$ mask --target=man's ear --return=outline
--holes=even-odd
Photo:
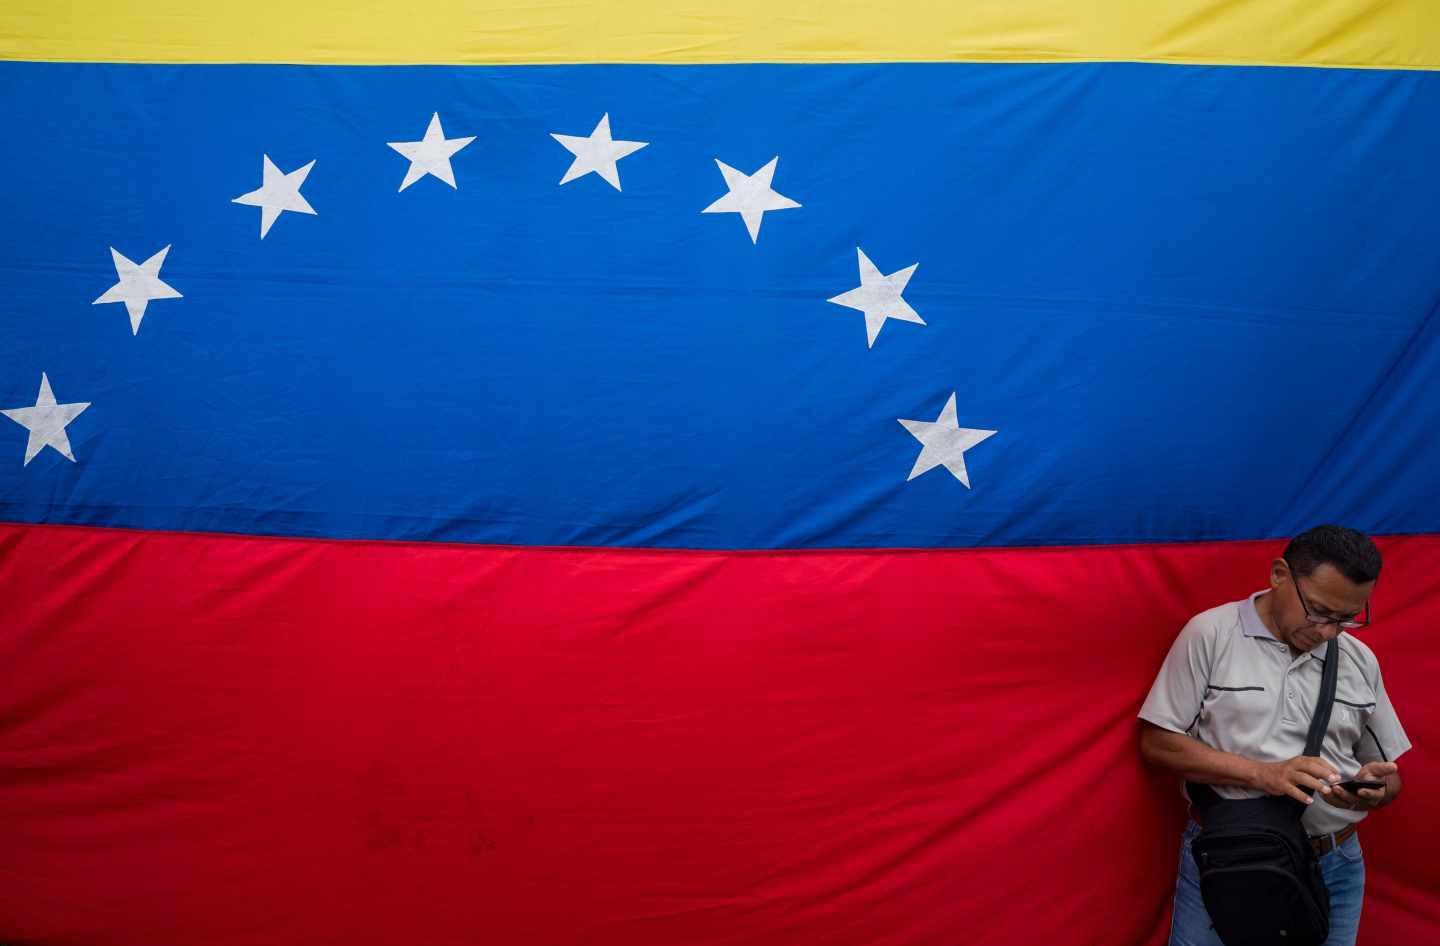
[[[1270,584],[1273,589],[1278,589],[1283,582],[1289,575],[1289,567],[1283,558],[1276,558],[1272,563],[1270,574]]]

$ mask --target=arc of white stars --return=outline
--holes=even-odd
[[[90,406],[90,402],[60,404],[56,401],[46,373],[43,372],[35,406],[9,409],[0,412],[29,431],[24,460],[22,465],[27,466],[40,451],[49,446],[71,461],[75,461],[66,430],[69,423]]]
[[[263,154],[262,187],[233,199],[233,203],[260,207],[262,211],[260,236],[263,240],[279,216],[286,211],[317,215],[316,211],[300,193],[300,189],[317,161],[313,160],[292,172],[281,172],[267,156]]]
[[[452,139],[445,138],[439,115],[434,112],[422,140],[410,142],[387,142],[388,146],[407,158],[411,163],[398,191],[402,191],[425,176],[430,175],[442,180],[454,189],[458,189],[451,162],[451,157],[476,140],[476,135]]]
[[[617,164],[619,160],[647,146],[648,142],[614,140],[611,136],[608,111],[602,117],[592,133],[587,137],[550,133],[552,137],[576,157],[558,184],[563,185],[590,173],[595,173],[619,192],[621,187]]]
[[[889,275],[883,275],[861,249],[857,247],[861,285],[826,301],[864,312],[868,346],[872,348],[880,331],[888,318],[924,325],[924,321],[901,296],[917,267],[918,262]]]
[[[757,243],[764,212],[771,211],[798,208],[801,204],[773,190],[772,183],[778,161],[778,155],[750,176],[715,159],[729,191],[700,212],[705,213],[733,212],[741,215],[753,243]]]
[[[159,278],[159,271],[171,247],[167,245],[144,262],[138,265],[117,251],[114,247],[109,247],[119,281],[91,304],[124,302],[132,327],[132,335],[137,335],[149,301],[159,299],[182,298],[182,294]]]
[[[952,393],[938,418],[934,422],[902,419],[898,420],[922,445],[922,450],[907,478],[907,482],[938,466],[943,466],[967,488],[971,487],[964,458],[965,452],[996,434],[995,430],[963,428],[958,425],[956,409],[956,394]]]

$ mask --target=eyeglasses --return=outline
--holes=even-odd
[[[1370,608],[1368,599],[1362,617],[1357,615],[1346,618],[1340,618],[1318,615],[1314,614],[1300,589],[1298,577],[1287,559],[1286,564],[1290,569],[1292,582],[1308,623],[1315,625],[1336,625],[1343,629],[1356,629],[1366,627],[1371,623]]]

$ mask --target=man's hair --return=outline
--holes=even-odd
[[[1329,563],[1349,580],[1357,584],[1363,584],[1377,580],[1383,565],[1380,551],[1367,536],[1355,530],[1336,525],[1327,524],[1314,527],[1294,537],[1285,550],[1284,557],[1295,574],[1304,577],[1310,575],[1321,565]]]

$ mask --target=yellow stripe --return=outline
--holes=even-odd
[[[5,0],[0,3],[0,59],[145,62],[266,62],[360,64],[479,64],[621,62],[674,63],[920,61],[1073,61],[1107,60],[1440,69],[1440,0],[703,0],[514,0],[486,3],[468,0]]]

